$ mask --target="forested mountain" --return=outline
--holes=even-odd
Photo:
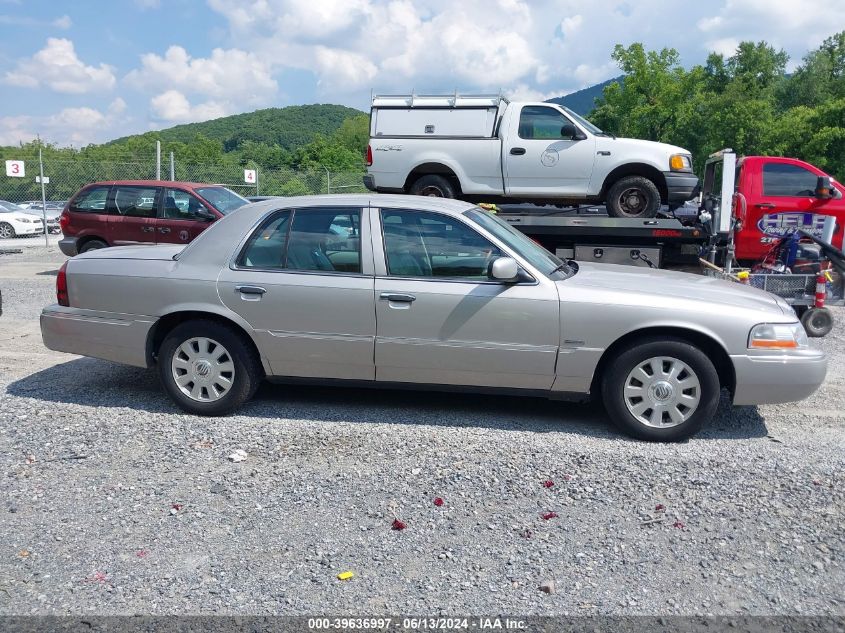
[[[266,144],[270,146],[276,145],[288,151],[292,151],[314,140],[316,135],[331,136],[346,119],[364,113],[355,109],[335,104],[316,104],[263,109],[202,122],[179,125],[152,133],[163,142],[174,142],[191,143],[198,135],[221,143],[225,152],[238,150],[247,141]],[[114,139],[108,144],[123,144],[129,137]]]

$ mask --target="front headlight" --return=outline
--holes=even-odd
[[[680,154],[675,154],[670,157],[670,169],[673,171],[692,171],[692,160],[690,155]]]
[[[805,348],[809,346],[809,340],[803,326],[799,323],[785,323],[777,324],[763,323],[753,327],[750,332],[748,342],[748,349],[784,350]]]
[[[27,218],[18,218],[18,221],[22,223],[30,223],[33,221]]]

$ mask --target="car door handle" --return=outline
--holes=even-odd
[[[142,226],[141,228],[142,232],[154,232],[155,228],[151,226]]]
[[[511,156],[512,155],[523,155],[526,153],[526,149],[521,147],[512,147],[510,151]]]
[[[168,227],[163,227],[159,228],[159,230],[161,233],[166,234],[171,232],[171,229]]]
[[[755,204],[755,207],[759,208],[770,209],[774,208],[776,206],[772,203],[759,203]]]
[[[416,300],[416,296],[408,294],[388,293],[380,293],[380,299],[389,301],[394,302],[399,302],[410,303]]]
[[[243,285],[239,285],[235,287],[236,291],[242,294],[255,295],[262,295],[266,293],[266,289],[262,287],[257,286]]]

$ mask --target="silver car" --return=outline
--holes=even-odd
[[[249,205],[217,222],[189,245],[138,246],[102,249],[74,257],[64,265],[57,279],[58,304],[43,309],[40,328],[48,348],[144,367],[157,367],[164,388],[181,409],[204,416],[231,413],[252,396],[262,379],[353,382],[362,385],[481,389],[565,399],[590,395],[602,400],[611,419],[625,432],[648,440],[676,440],[690,436],[714,416],[723,387],[738,405],[795,401],[811,395],[825,379],[826,359],[809,342],[791,307],[773,295],[737,284],[682,273],[561,261],[489,212],[463,202],[422,197],[347,195],[273,199]]]

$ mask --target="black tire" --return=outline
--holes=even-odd
[[[826,308],[817,308],[813,307],[806,310],[800,318],[802,324],[809,337],[820,338],[825,336],[831,332],[834,324],[833,316],[830,310]]]
[[[410,194],[413,195],[448,198],[455,198],[456,194],[453,184],[445,177],[438,175],[426,175],[416,180],[410,188]]]
[[[16,233],[12,225],[3,221],[0,225],[0,238],[5,239],[10,239],[16,237]]]
[[[656,184],[647,178],[639,176],[628,176],[616,181],[609,189],[606,196],[606,207],[610,216],[620,218],[648,218],[655,217],[661,206],[661,198]]]
[[[180,408],[189,413],[206,416],[221,416],[232,412],[253,396],[264,376],[262,365],[255,350],[242,333],[227,325],[212,320],[192,320],[180,324],[167,334],[159,349],[158,358],[159,377],[166,392]],[[196,338],[205,338],[222,347],[225,353],[223,363],[227,355],[233,366],[229,388],[219,399],[208,401],[199,401],[184,393],[176,381],[174,364],[174,355],[178,354],[182,345]],[[190,378],[196,375],[198,383],[204,382],[200,372],[185,369],[185,375]],[[192,389],[196,383],[189,382],[187,388]],[[205,395],[209,395],[211,391],[206,387]],[[214,348],[208,353],[212,354],[219,348]],[[193,372],[189,377],[187,372]]]
[[[86,241],[82,247],[79,252],[84,253],[89,251],[96,250],[109,247],[107,243],[101,240],[97,239],[91,239],[93,240]]]
[[[601,390],[605,408],[613,423],[625,433],[636,438],[651,441],[680,441],[693,435],[714,417],[720,398],[720,381],[714,365],[703,351],[683,339],[649,337],[628,346],[620,351],[606,366],[602,377]],[[698,381],[699,389],[679,392],[692,396],[699,396],[696,408],[687,407],[691,412],[688,418],[673,426],[651,426],[642,421],[629,410],[624,390],[629,378],[640,365],[655,357],[666,357],[686,366]],[[650,417],[662,409],[645,409],[653,412],[644,417]],[[686,380],[685,370],[677,374]],[[644,393],[652,391],[643,384]],[[669,414],[660,412],[664,421]],[[682,405],[675,405],[676,412],[680,410]]]

